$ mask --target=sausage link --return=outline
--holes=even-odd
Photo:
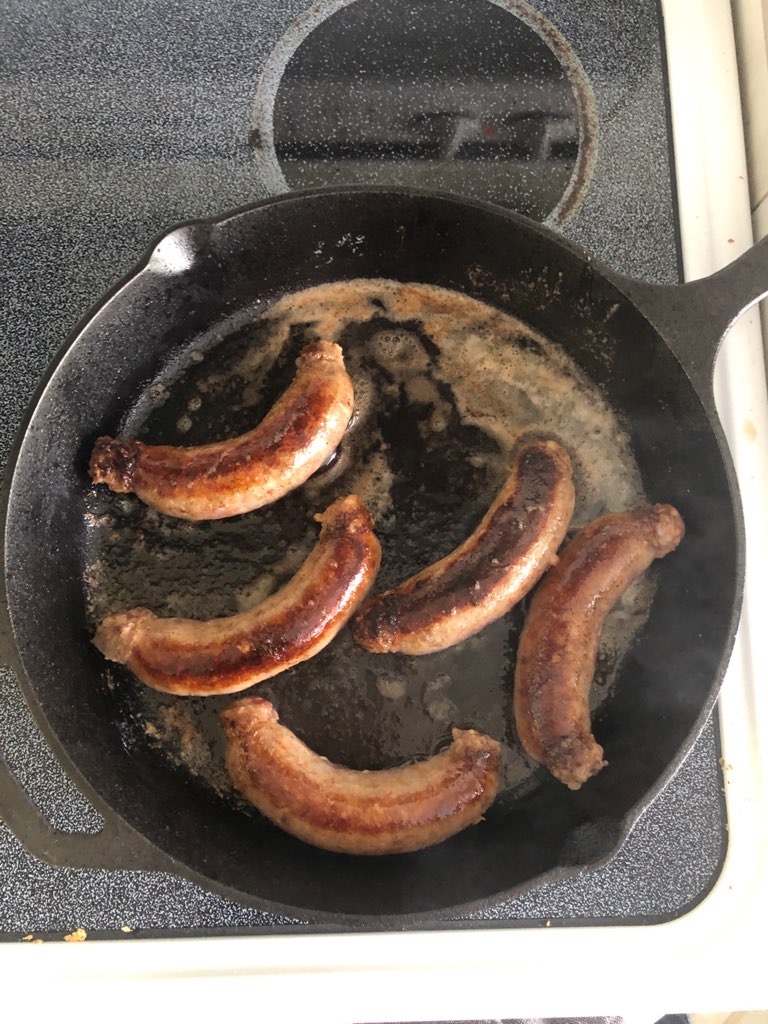
[[[520,601],[557,557],[556,552],[566,533],[573,512],[574,496],[570,458],[564,448],[553,440],[534,440],[521,445],[502,489],[473,534],[453,552],[396,587],[368,600],[356,615],[352,627],[356,641],[372,652],[401,652],[414,655],[433,653],[457,644],[505,614]]]
[[[500,748],[496,741],[476,731],[453,729],[453,743],[445,750],[425,761],[380,771],[355,771],[332,763],[312,751],[288,729],[278,723],[278,714],[270,703],[258,697],[245,697],[220,714],[227,741],[226,763],[233,784],[245,798],[282,829],[304,841],[327,850],[360,855],[391,854],[418,850],[442,841],[480,819],[498,792]]]
[[[154,689],[169,693],[199,696],[232,693],[254,685],[314,656],[332,641],[370,589],[379,567],[381,551],[369,512],[355,495],[335,501],[325,512],[315,517],[323,525],[318,542],[299,571],[285,586],[251,610],[229,617],[205,621],[176,618],[159,618],[143,607],[108,616],[97,629],[93,642],[107,659],[126,664],[139,679]]]
[[[577,789],[604,766],[603,750],[592,735],[588,699],[594,673],[600,635],[606,616],[629,585],[657,559],[676,549],[684,534],[683,520],[675,508],[667,504],[641,505],[627,512],[606,514],[582,529],[562,552],[558,562],[534,593],[519,643],[515,676],[514,707],[518,735],[525,751],[571,789]]]
[[[337,344],[320,341],[305,346],[298,358],[295,379],[256,428],[234,439],[195,447],[151,446],[138,441],[101,437],[96,442],[89,465],[92,482],[105,484],[115,493],[135,493],[145,503],[170,516],[191,520],[219,519],[251,511],[275,501],[306,481],[327,459],[340,443],[352,415],[354,399],[352,383],[345,369],[342,352]]]

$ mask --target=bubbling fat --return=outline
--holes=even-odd
[[[356,409],[350,436],[335,464],[307,485],[308,494],[322,504],[322,490],[343,477],[346,493],[358,493],[381,526],[391,526],[396,512],[392,499],[393,477],[385,439],[376,436],[374,411],[381,392],[401,395],[427,409],[418,426],[426,445],[438,443],[456,409],[463,424],[475,427],[494,442],[489,453],[467,455],[468,469],[482,462],[499,488],[508,472],[511,451],[523,434],[538,433],[554,437],[566,447],[573,461],[576,505],[570,530],[574,531],[605,512],[623,510],[645,500],[639,470],[631,449],[630,438],[597,385],[586,376],[565,350],[515,317],[461,293],[435,286],[378,279],[361,279],[320,285],[282,298],[264,314],[274,326],[272,339],[278,351],[297,324],[309,324],[318,336],[341,344],[355,389]],[[652,579],[643,578],[631,587],[606,622],[601,639],[598,680],[591,702],[599,705],[617,662],[647,619],[655,588]],[[350,326],[368,322],[373,329],[380,318],[381,330],[372,330],[365,345],[343,345]],[[601,679],[600,666],[609,670]]]
[[[372,363],[383,369],[392,391],[402,388],[410,401],[432,407],[422,426],[425,433],[439,433],[447,428],[451,412],[441,384],[449,388],[461,419],[491,437],[499,449],[493,459],[500,484],[507,472],[511,450],[522,435],[532,432],[553,436],[567,448],[574,462],[577,503],[572,526],[575,530],[603,512],[627,508],[643,499],[640,475],[630,447],[630,439],[597,386],[589,380],[562,348],[510,315],[460,293],[433,286],[372,279],[329,283],[286,296],[267,311],[266,318],[275,324],[274,344],[283,345],[295,323],[310,323],[318,336],[343,344],[344,330],[350,325],[382,318],[382,329],[372,334],[364,350],[345,351],[345,358],[355,386],[356,410],[352,433],[369,420],[379,387],[366,370]],[[387,472],[386,447],[382,441],[374,466],[369,459],[356,469],[347,456],[343,465],[332,468],[335,478],[342,473],[372,511],[387,514],[391,509],[391,475]],[[414,341],[414,322],[437,350],[434,356]]]

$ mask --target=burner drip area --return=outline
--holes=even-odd
[[[345,183],[388,184],[429,187],[502,203],[542,221],[559,205],[582,158],[579,107],[569,75],[542,33],[504,8],[485,0],[359,0],[329,15],[298,46],[289,59],[277,91],[273,117],[275,154],[288,185],[299,188]]]

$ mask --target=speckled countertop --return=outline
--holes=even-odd
[[[281,168],[269,134],[273,108],[290,101],[280,90],[280,73],[308,32],[348,4],[325,2],[307,12],[304,0],[228,4],[196,0],[190,5],[86,0],[75,8],[42,0],[9,0],[0,16],[0,57],[4,102],[0,107],[0,219],[4,258],[0,266],[0,460],[4,459],[26,404],[48,361],[81,316],[144,252],[149,241],[171,222],[214,213],[267,195],[286,184],[314,183],[323,169],[299,156]],[[563,233],[623,271],[660,282],[676,282],[678,272],[659,16],[654,0],[618,4],[588,0],[541,0],[533,5],[572,45],[594,94],[595,143],[570,218],[559,224]],[[640,821],[620,854],[606,867],[573,880],[546,886],[483,915],[488,922],[657,920],[679,914],[702,897],[717,876],[726,844],[715,728],[711,723],[674,779]],[[0,932],[13,939],[27,933],[61,934],[76,927],[107,934],[129,925],[133,935],[301,926],[225,900],[184,880],[160,873],[49,868],[26,853],[5,826],[0,825]],[[53,825],[66,831],[96,831],[99,818],[68,781],[38,734],[11,673],[0,671],[0,750]],[[488,192],[516,207],[537,191],[528,175],[548,173],[529,158],[517,176],[497,174]],[[419,4],[356,0],[357,31],[367,18],[387,17],[390,29],[402,7],[416,18]],[[301,84],[302,102],[322,104],[327,95],[312,77]],[[512,2],[494,4],[493,17],[509,17],[508,7],[535,21],[532,9]],[[448,167],[434,165],[424,182],[446,186]],[[396,180],[397,159],[376,167],[378,180]],[[478,159],[469,165],[474,176],[492,172]],[[567,68],[572,84],[581,72],[576,60]],[[454,124],[448,146],[462,144]],[[374,19],[367,44],[377,43]]]

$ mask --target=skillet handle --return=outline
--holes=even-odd
[[[753,304],[768,295],[768,236],[714,275],[676,286],[657,285],[618,275],[617,285],[639,308],[665,339],[681,363],[705,406],[714,412],[713,377],[716,358],[723,338],[738,317]]]
[[[120,819],[99,807],[99,812],[105,817],[102,831],[96,834],[66,833],[53,828],[45,818],[12,772],[4,758],[0,755],[0,818],[30,854],[55,867],[119,870],[173,870],[172,861]]]

